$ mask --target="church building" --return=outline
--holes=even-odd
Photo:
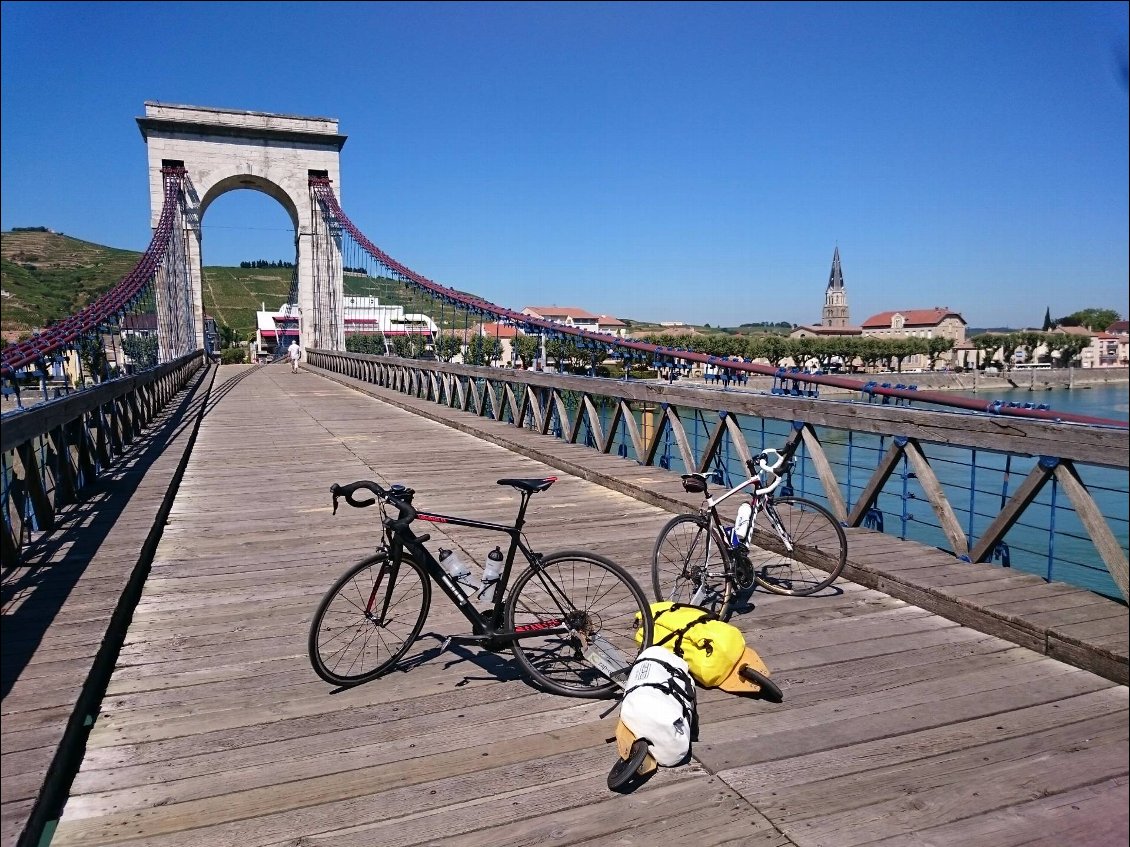
[[[840,256],[837,245],[834,252],[833,260],[825,295],[825,300],[820,323],[815,325],[798,325],[789,335],[793,338],[840,336],[859,336],[863,334],[861,327],[851,325],[849,309],[842,271]]]

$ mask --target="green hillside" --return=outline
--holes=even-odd
[[[34,329],[77,312],[109,289],[135,265],[141,255],[137,252],[108,248],[56,233],[41,231],[0,232],[0,285],[2,292],[0,303],[0,328],[5,339],[11,340]]]
[[[205,312],[216,319],[219,324],[227,326],[234,330],[239,340],[250,340],[255,333],[255,313],[265,305],[268,310],[276,310],[287,301],[290,290],[293,270],[288,268],[235,268],[211,266],[203,269],[203,300]]]
[[[141,256],[140,252],[110,248],[77,239],[63,234],[37,230],[18,230],[0,233],[0,286],[2,290],[0,329],[5,340],[11,341],[76,312],[110,289],[129,273]],[[255,326],[255,312],[265,302],[268,309],[275,309],[285,302],[290,289],[292,270],[285,268],[245,269],[207,266],[204,270],[203,299],[205,312],[233,329],[239,338],[246,340],[252,336]]]

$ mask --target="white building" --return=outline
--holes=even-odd
[[[423,334],[433,341],[440,329],[427,314],[405,313],[403,305],[381,305],[376,296],[344,296],[343,301],[343,312],[345,335],[364,334],[383,335],[387,337],[414,334]],[[284,304],[276,312],[268,311],[262,303],[262,309],[256,313],[256,354],[262,356],[269,355],[298,336],[301,329],[301,316],[295,304]]]
[[[433,339],[440,329],[428,315],[416,313],[405,313],[403,305],[380,305],[377,296],[344,296],[343,303],[345,334],[382,334],[389,336],[416,334],[427,335]]]

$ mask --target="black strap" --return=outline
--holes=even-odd
[[[672,603],[671,606],[656,613],[653,620],[658,621],[661,616],[667,612],[687,608],[699,610],[702,614],[679,629],[671,631],[659,641],[655,642],[655,646],[662,646],[675,638],[675,644],[672,650],[676,655],[683,657],[683,649],[682,645],[684,637],[692,627],[705,622],[718,619],[716,615],[709,611],[700,609],[699,607],[686,604]],[[712,653],[712,643],[710,639],[704,639],[703,649],[709,657]]]
[[[648,657],[640,661],[649,661],[660,665],[671,674],[670,678],[661,683],[655,682],[643,682],[633,686],[632,690],[645,686],[658,688],[668,694],[677,697],[684,705],[684,710],[696,706],[696,689],[694,679],[686,672],[679,668],[659,659]],[[674,680],[680,680],[684,686],[676,686]]]

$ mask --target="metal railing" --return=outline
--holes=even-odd
[[[0,441],[0,501],[3,507],[3,530],[0,534],[4,568],[15,566],[27,545],[54,528],[60,508],[81,500],[83,490],[129,454],[131,445],[203,363],[202,350],[136,375],[114,379],[88,389],[20,411],[5,415]]]
[[[309,364],[398,392],[677,473],[691,470],[714,474],[719,483],[728,484],[744,478],[744,462],[761,449],[795,442],[797,464],[790,484],[797,493],[822,501],[845,526],[870,528],[947,550],[960,560],[1007,566],[1125,600],[1127,592],[1127,472],[1130,467],[1130,447],[1123,428],[993,417],[989,415],[738,392],[714,392],[651,381],[625,381],[327,351],[310,350]]]

